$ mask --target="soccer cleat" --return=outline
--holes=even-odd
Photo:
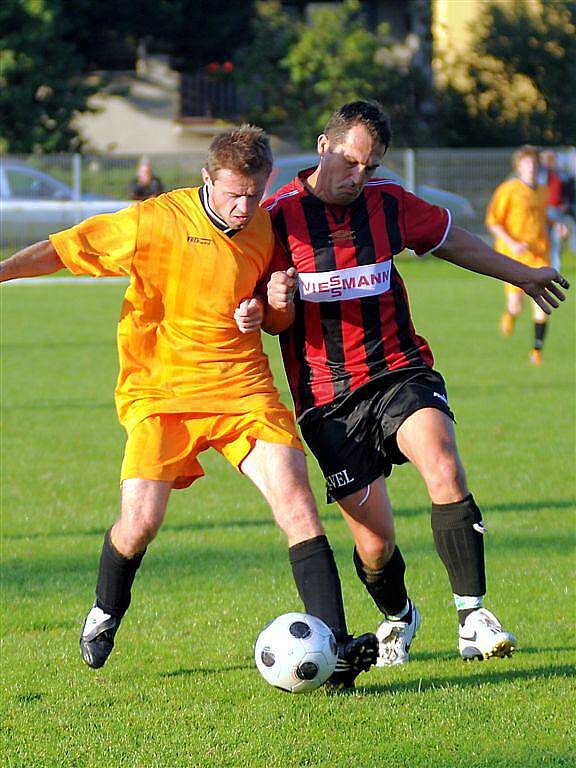
[[[500,322],[500,329],[504,337],[508,337],[512,334],[515,324],[515,317],[508,312],[505,312],[502,316]]]
[[[459,648],[460,654],[465,661],[475,659],[486,660],[492,657],[502,657],[511,656],[517,646],[516,638],[511,633],[504,631],[499,621],[491,612],[484,608],[478,608],[468,615],[463,626],[459,630]]]
[[[335,670],[325,685],[327,692],[332,693],[354,689],[356,677],[362,672],[366,671],[375,664],[378,651],[378,641],[374,633],[366,633],[356,638],[349,636],[343,641],[338,643],[338,658]]]
[[[376,666],[380,667],[405,664],[409,659],[409,649],[421,623],[421,618],[418,610],[412,601],[409,601],[411,608],[411,617],[410,621],[384,619],[379,626],[376,633],[379,643],[379,651]]]
[[[83,661],[90,667],[94,669],[100,668],[104,665],[114,646],[114,638],[120,624],[121,619],[106,613],[94,604],[87,616],[83,625],[80,638],[80,644]]]
[[[537,349],[532,349],[529,356],[530,362],[534,365],[538,366],[542,364],[542,354],[541,350]]]

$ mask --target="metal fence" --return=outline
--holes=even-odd
[[[0,161],[0,244],[6,248],[21,247],[78,221],[88,215],[121,207],[129,200],[129,185],[136,172],[139,156],[131,155],[64,155],[22,156],[6,155]],[[490,149],[444,149],[393,150],[385,158],[386,167],[401,176],[406,186],[424,197],[431,193],[434,202],[455,208],[457,223],[478,234],[485,235],[484,218],[486,206],[495,187],[511,173],[511,158],[514,148]],[[160,177],[166,190],[200,183],[200,172],[206,156],[203,151],[175,154],[150,154],[148,158],[156,175]],[[557,148],[560,169],[566,174],[576,175],[576,148]],[[466,214],[462,201],[472,207]]]

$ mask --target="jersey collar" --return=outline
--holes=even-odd
[[[199,193],[200,201],[205,212],[208,217],[214,225],[225,234],[232,238],[240,230],[231,228],[213,209],[210,205],[208,191],[206,185],[199,188]]]

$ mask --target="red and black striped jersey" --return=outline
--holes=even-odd
[[[361,195],[348,206],[327,205],[301,183],[315,169],[307,169],[262,204],[271,214],[277,242],[271,272],[294,265],[298,271],[299,289],[295,297],[296,316],[294,324],[280,336],[284,365],[298,416],[309,409],[340,401],[362,386],[394,371],[410,366],[432,367],[433,357],[426,340],[416,334],[411,318],[406,289],[393,261],[395,255],[408,247],[420,255],[440,247],[450,229],[450,213],[446,210],[432,205],[405,190],[395,182],[383,179],[368,180]]]

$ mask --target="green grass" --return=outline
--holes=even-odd
[[[356,695],[327,698],[321,690],[308,696],[287,696],[265,685],[252,662],[252,645],[262,625],[277,614],[300,607],[290,576],[283,539],[254,488],[214,453],[202,455],[207,477],[189,490],[174,492],[164,527],[145,560],[135,586],[133,604],[118,635],[117,648],[104,669],[95,673],[81,665],[77,643],[81,621],[92,599],[102,535],[116,515],[123,434],[115,419],[112,396],[116,373],[114,337],[122,286],[6,286],[2,288],[3,400],[2,535],[2,766],[24,768],[103,766],[130,768],[225,767],[235,768],[481,766],[573,766],[574,688],[571,677],[574,661],[574,294],[552,319],[542,368],[532,368],[527,360],[532,328],[526,311],[510,341],[500,339],[497,329],[504,293],[496,283],[433,260],[402,262],[419,331],[430,340],[448,387],[469,482],[486,515],[489,606],[518,634],[520,649],[512,659],[466,665],[457,658],[455,617],[447,578],[433,548],[427,498],[420,479],[411,467],[396,468],[390,482],[400,544],[407,561],[409,587],[424,616],[410,664],[401,669],[375,670],[362,677]],[[335,508],[320,506],[340,566],[350,626],[356,632],[375,628],[377,615],[353,573],[350,540]],[[323,500],[321,477],[310,459],[311,476],[317,499]],[[275,339],[269,342],[274,368],[280,372]],[[574,283],[574,260],[564,270]]]

